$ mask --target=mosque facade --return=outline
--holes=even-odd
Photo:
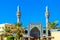
[[[28,31],[28,35],[35,38],[31,39],[32,40],[36,39],[39,40],[43,38],[41,37],[46,37],[51,36],[50,30],[48,28],[49,17],[49,13],[48,8],[46,5],[46,10],[45,14],[46,20],[46,27],[42,27],[42,24],[40,23],[30,23],[27,29]],[[47,38],[47,40],[48,40],[48,39]]]
[[[51,37],[50,36],[52,36],[52,34],[55,34],[52,32],[52,34],[51,34],[51,31],[48,29],[48,22],[49,22],[49,11],[48,11],[48,7],[46,6],[45,18],[46,17],[46,27],[43,27],[41,23],[29,23],[28,27],[25,30],[27,29],[27,33],[26,34],[23,34],[23,37],[26,37],[26,38],[23,38],[24,40],[28,40],[28,39],[26,39],[26,38],[29,38],[29,40],[39,40],[42,39],[43,37],[45,38],[45,37],[48,37],[49,36],[50,37],[49,39],[47,39],[47,40],[51,40]],[[17,7],[17,13],[16,14],[17,15],[17,23],[20,23],[20,17],[21,17],[20,8],[19,6]],[[0,31],[3,31],[4,32],[3,28],[4,28],[3,26],[0,26],[0,28],[2,27],[2,29],[0,29]],[[10,26],[10,28],[12,28],[12,25],[10,25],[8,24],[8,26],[6,26],[7,27]],[[2,33],[0,33],[1,35]],[[57,35],[58,33],[56,33]],[[24,36],[24,35],[26,35]],[[54,36],[54,35],[53,35]],[[46,40],[46,39],[45,39]]]

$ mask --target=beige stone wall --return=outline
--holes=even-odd
[[[3,40],[7,40],[6,36],[4,39],[3,37]]]
[[[58,31],[55,32],[51,32],[51,36],[55,37],[54,38],[54,39],[51,40],[60,40],[60,32]]]

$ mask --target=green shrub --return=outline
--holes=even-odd
[[[7,32],[10,32],[10,28],[5,28],[6,33]]]
[[[15,38],[12,36],[7,36],[7,40],[13,40]]]

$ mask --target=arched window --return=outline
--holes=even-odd
[[[27,32],[29,31],[25,30],[25,34],[29,33]]]
[[[43,34],[46,34],[46,30],[43,30]]]
[[[48,36],[51,36],[51,33],[49,29],[48,32]]]

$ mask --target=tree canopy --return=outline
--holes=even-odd
[[[58,27],[58,22],[56,21],[52,22],[49,22],[48,27],[50,29],[54,29],[58,28],[57,25]]]

